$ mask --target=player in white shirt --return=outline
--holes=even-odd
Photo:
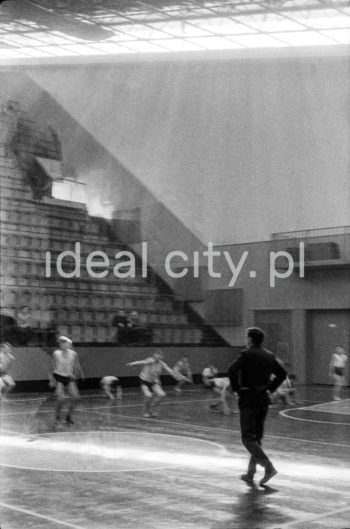
[[[0,344],[0,400],[2,400],[8,392],[12,390],[16,385],[13,379],[8,373],[11,365],[15,359],[14,355],[12,353],[12,349],[11,345],[7,342]]]
[[[118,377],[112,376],[105,376],[100,380],[100,384],[102,389],[107,397],[111,400],[115,400],[115,398],[120,399],[122,398],[122,388],[119,381]]]
[[[170,374],[174,379],[178,381],[178,373],[175,373],[163,360],[164,355],[162,351],[157,351],[150,357],[143,360],[131,362],[126,365],[130,366],[143,365],[142,369],[139,375],[141,389],[145,399],[145,410],[144,417],[154,417],[158,415],[160,404],[166,395],[161,386],[160,376],[163,370]]]
[[[75,379],[84,377],[79,361],[77,353],[72,348],[72,341],[68,338],[61,335],[58,339],[59,348],[52,353],[52,363],[53,371],[51,380],[51,384],[55,383],[57,400],[56,409],[56,425],[60,423],[66,392],[69,398],[67,411],[65,419],[66,424],[73,424],[72,415],[74,409],[80,397],[79,391]]]
[[[173,371],[178,374],[178,381],[174,389],[174,390],[181,393],[183,385],[187,383],[189,384],[193,384],[193,379],[190,364],[188,358],[185,356],[178,360],[173,367]]]
[[[341,400],[340,396],[340,392],[342,388],[345,384],[345,370],[348,358],[344,348],[337,346],[331,358],[330,365],[330,375],[333,379],[334,386],[333,387],[333,396],[334,400]]]
[[[218,370],[214,366],[210,365],[206,367],[202,371],[201,375],[202,377],[202,381],[204,388],[208,388],[211,389],[213,385],[213,384],[212,380],[217,376]]]
[[[210,404],[210,408],[216,411],[220,411],[226,415],[231,414],[230,409],[227,403],[227,396],[230,391],[231,393],[231,388],[230,381],[228,377],[216,377],[212,379],[212,389],[219,397],[214,401]]]

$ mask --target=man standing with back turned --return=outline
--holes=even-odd
[[[239,398],[240,420],[242,442],[251,455],[247,473],[240,477],[249,484],[253,484],[253,480],[257,464],[264,467],[265,473],[260,482],[261,487],[277,474],[276,470],[262,448],[261,443],[263,436],[264,424],[270,401],[269,394],[274,392],[287,376],[286,371],[271,352],[261,346],[265,336],[264,332],[257,327],[247,328],[247,348],[240,353],[238,357],[229,368],[229,374],[232,390],[237,393]]]

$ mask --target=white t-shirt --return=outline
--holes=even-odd
[[[75,373],[74,373],[77,357],[77,353],[70,349],[64,350],[58,349],[54,351],[53,356],[54,373],[55,373],[61,376],[68,377],[74,377]]]

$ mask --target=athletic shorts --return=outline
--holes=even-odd
[[[334,367],[334,374],[338,376],[344,376],[344,368],[340,367]]]
[[[149,382],[144,380],[140,378],[139,377],[139,382],[141,386],[143,385],[147,386],[150,390],[151,391],[153,391],[153,387],[157,384],[154,382]]]
[[[53,374],[53,375],[56,381],[57,382],[61,383],[65,386],[68,386],[70,382],[74,381],[72,377],[64,376],[62,376],[56,373]]]

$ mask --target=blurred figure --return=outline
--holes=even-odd
[[[166,394],[162,388],[161,383],[160,376],[163,370],[172,376],[176,380],[179,375],[172,370],[163,360],[164,356],[163,351],[157,351],[152,356],[145,359],[146,360],[135,361],[127,364],[127,366],[132,366],[141,365],[143,366],[139,376],[141,389],[145,399],[145,410],[144,417],[146,418],[158,416],[161,401],[165,398]]]
[[[113,318],[112,322],[112,326],[116,328],[115,340],[118,344],[127,345],[129,341],[128,333],[129,329],[129,323],[125,311],[121,309],[117,311],[117,315]]]
[[[9,343],[5,342],[0,345],[0,400],[3,400],[8,392],[12,390],[15,387],[15,383],[13,379],[8,373],[12,363],[16,359],[12,353],[12,348]]]
[[[61,418],[66,392],[69,398],[68,403],[68,407],[65,419],[67,425],[73,424],[72,413],[80,397],[79,391],[76,382],[76,378],[84,378],[83,372],[79,362],[78,355],[72,348],[72,341],[63,335],[58,338],[58,347],[52,355],[52,365],[53,369],[52,376],[56,385],[56,396],[57,400],[55,416],[55,426],[59,425]]]
[[[29,341],[34,335],[33,322],[32,316],[30,310],[28,306],[22,306],[17,313],[16,320],[16,332],[17,340],[19,345],[27,345]]]
[[[127,319],[128,325],[128,342],[132,344],[143,345],[150,343],[149,335],[149,331],[146,326],[142,324],[139,314],[135,309],[129,315]]]
[[[345,369],[347,362],[348,358],[344,348],[337,346],[331,358],[330,365],[330,375],[333,380],[333,399],[337,401],[341,400],[340,395],[341,390],[345,384]]]
[[[219,397],[211,403],[209,406],[212,411],[221,411],[224,415],[228,415],[231,413],[229,407],[227,403],[227,396],[231,389],[230,384],[230,379],[227,377],[216,377],[212,379],[212,389]]]
[[[111,400],[115,400],[115,398],[120,399],[122,398],[122,388],[119,380],[118,377],[112,376],[105,376],[100,380],[100,384],[102,389],[103,390],[105,395]]]
[[[294,403],[291,398],[295,396],[295,389],[296,375],[291,375],[286,377],[286,378],[273,394],[271,396],[271,400],[273,404],[279,402],[286,405],[290,405]]]
[[[217,376],[218,372],[217,368],[216,368],[212,365],[208,365],[210,366],[205,367],[202,372],[202,382],[204,387],[207,388],[211,389],[213,386],[213,378]]]
[[[178,381],[174,389],[175,391],[180,392],[182,391],[182,387],[187,383],[189,384],[193,384],[193,379],[190,365],[188,357],[184,356],[179,360],[176,363],[173,367],[173,371],[177,374]]]

